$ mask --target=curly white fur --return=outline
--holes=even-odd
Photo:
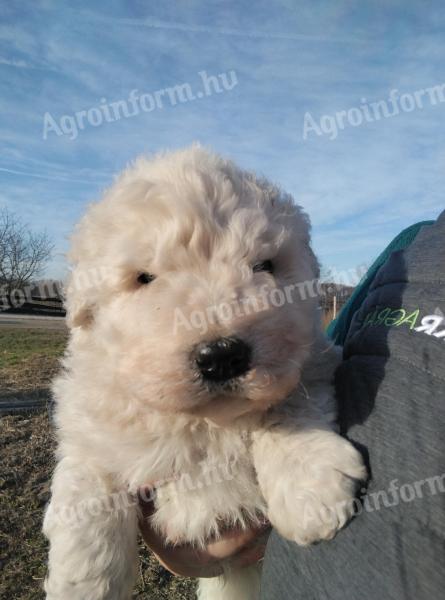
[[[283,535],[301,544],[332,537],[351,514],[347,503],[353,496],[355,482],[366,475],[359,454],[332,430],[335,414],[330,382],[338,359],[322,336],[316,299],[297,295],[280,307],[269,304],[264,310],[233,314],[230,319],[216,318],[204,333],[197,328],[172,328],[178,306],[187,318],[194,311],[259,295],[261,289],[272,290],[316,278],[318,265],[311,249],[308,218],[290,197],[271,184],[196,146],[185,150],[138,161],[120,176],[101,202],[91,206],[74,235],[71,258],[74,268],[66,297],[71,335],[63,371],[54,384],[59,462],[52,485],[52,499],[45,518],[44,530],[50,541],[49,572],[46,583],[47,600],[125,600],[131,596],[137,561],[136,543],[138,511],[133,495],[147,481],[158,486],[153,524],[172,543],[187,541],[203,545],[210,535],[218,535],[222,521],[245,527],[266,515]],[[231,388],[205,386],[195,371],[190,356],[196,344],[224,336],[238,336],[253,348],[251,370]],[[259,577],[253,568],[201,584],[200,598],[211,600],[245,600],[256,597]],[[303,519],[307,507],[317,511],[341,504],[345,509],[331,520]],[[253,272],[252,265],[265,260],[273,261],[275,273]],[[153,282],[142,287],[136,280],[142,271],[157,275]]]

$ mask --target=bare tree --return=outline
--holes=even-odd
[[[35,233],[24,223],[8,209],[1,209],[0,214],[0,286],[8,296],[15,289],[22,289],[43,271],[51,256],[53,249],[53,245],[47,233]]]

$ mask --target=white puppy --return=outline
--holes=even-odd
[[[68,322],[72,332],[62,374],[54,383],[59,460],[52,486],[52,497],[43,528],[50,541],[49,572],[46,584],[47,600],[128,600],[134,585],[137,563],[138,508],[133,496],[146,481],[157,487],[153,524],[169,542],[202,544],[225,523],[246,527],[266,516],[282,535],[302,545],[332,537],[351,515],[355,486],[366,475],[360,455],[347,441],[334,432],[335,411],[331,382],[338,358],[322,334],[317,299],[310,293],[319,268],[311,248],[308,218],[290,197],[271,184],[237,168],[234,164],[196,146],[149,160],[141,158],[119,178],[100,203],[91,206],[74,235],[71,256],[74,267],[67,293]],[[259,570],[252,567],[200,582],[200,597],[209,600],[248,600],[257,598]]]

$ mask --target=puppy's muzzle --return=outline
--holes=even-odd
[[[194,354],[194,361],[203,379],[209,381],[222,383],[241,376],[247,372],[250,368],[252,352],[250,346],[240,339],[233,337],[227,337],[218,339],[214,341],[200,344],[196,347]]]

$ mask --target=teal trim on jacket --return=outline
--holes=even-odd
[[[343,346],[353,317],[355,313],[360,307],[368,293],[370,287],[377,273],[393,252],[405,249],[414,241],[422,227],[432,225],[436,221],[424,221],[413,225],[404,230],[393,240],[372,265],[362,280],[354,291],[351,297],[342,309],[338,316],[327,328],[327,336],[337,345]]]

